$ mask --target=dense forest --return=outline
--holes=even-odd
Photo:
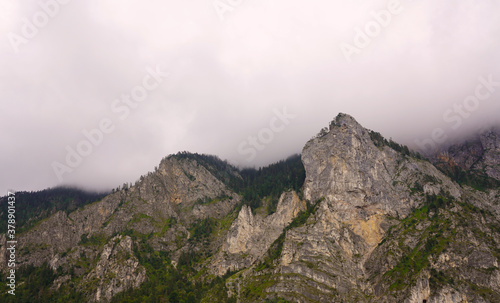
[[[477,190],[484,191],[488,189],[494,189],[500,187],[500,181],[490,177],[484,172],[475,170],[466,170],[460,167],[455,165],[451,165],[444,163],[437,163],[436,166],[439,170],[448,176],[454,181],[461,185],[466,185],[471,187]]]
[[[253,209],[261,206],[262,198],[270,198],[271,202],[268,206],[268,214],[273,213],[276,209],[279,197],[286,190],[294,190],[300,194],[305,178],[305,170],[301,160],[300,155],[294,155],[285,160],[280,161],[263,168],[255,169],[245,169],[240,172],[243,178],[243,185],[237,190],[243,197],[244,203],[249,205]]]
[[[45,218],[58,211],[63,211],[70,213],[78,208],[101,199],[108,194],[85,191],[80,189],[67,187],[57,187],[40,191],[30,192],[16,192],[15,198],[16,214],[16,232],[21,232],[30,228],[37,222]],[[3,222],[7,222],[7,207],[1,207],[0,217]],[[5,233],[8,225],[3,223],[0,227],[0,233]],[[0,205],[6,205],[7,197],[0,197]]]
[[[253,209],[260,207],[264,198],[270,198],[270,203],[267,210],[269,214],[273,213],[276,209],[279,197],[284,191],[293,190],[300,193],[303,184],[305,179],[305,170],[300,155],[293,155],[286,159],[258,169],[253,168],[237,169],[235,167],[215,156],[185,152],[181,152],[173,156],[179,159],[183,159],[187,158],[195,160],[228,186],[243,197],[243,203],[250,206]]]

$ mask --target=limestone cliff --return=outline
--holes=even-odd
[[[47,262],[52,269],[73,273],[72,277],[78,280],[76,288],[84,292],[88,300],[109,301],[112,296],[127,289],[141,285],[146,278],[144,268],[139,265],[132,246],[136,245],[129,236],[121,237],[125,234],[132,234],[139,238],[149,235],[147,244],[158,250],[177,251],[185,245],[189,236],[189,228],[193,222],[207,217],[222,218],[230,213],[240,198],[203,166],[193,160],[173,157],[163,159],[156,171],[140,178],[134,186],[127,187],[100,200],[68,214],[61,211],[40,222],[28,231],[18,235],[19,251],[17,256],[19,264],[39,266]],[[6,270],[6,262],[1,262],[0,269]],[[0,248],[5,256],[5,241]],[[67,278],[65,283],[71,283]],[[212,203],[203,203],[208,200]]]
[[[257,185],[244,178],[241,171],[220,160],[195,156],[185,153],[164,158],[155,171],[142,177],[132,186],[126,186],[96,202],[69,213],[59,211],[18,236],[19,248],[17,258],[20,266],[33,265],[39,269],[45,263],[53,274],[49,293],[66,299],[65,292],[81,301],[108,302],[127,293],[140,294],[147,300],[206,302],[263,302],[279,298],[293,302],[500,302],[500,191],[498,187],[475,188],[454,182],[446,171],[392,143],[380,139],[378,134],[364,128],[351,115],[339,114],[331,123],[329,128],[305,144],[301,156],[305,178],[301,189],[280,188],[275,211],[271,206],[272,197],[261,195],[257,204],[245,198]],[[498,180],[499,142],[495,131],[483,135],[467,148],[450,149],[445,162],[473,171],[481,170],[490,177]],[[0,235],[0,270],[5,271],[5,235]]]
[[[229,271],[234,271],[243,269],[250,266],[256,261],[262,258],[271,245],[280,235],[285,227],[296,217],[298,213],[306,210],[306,203],[298,198],[296,192],[287,192],[282,194],[279,200],[276,212],[266,217],[259,215],[253,215],[252,210],[247,206],[243,206],[239,213],[237,218],[232,224],[225,241],[217,255],[210,263],[213,272],[218,275],[222,275]]]
[[[304,224],[287,230],[278,250],[279,256],[269,268],[253,267],[228,282],[232,287],[236,283],[241,292],[250,294],[242,301],[252,302],[267,297],[279,296],[295,302],[420,302],[480,302],[486,298],[492,302],[499,298],[498,283],[498,229],[498,191],[492,191],[485,197],[470,197],[470,190],[463,190],[428,162],[401,154],[387,146],[377,147],[370,138],[370,133],[349,116],[341,114],[333,121],[329,132],[309,141],[303,149],[302,158],[307,173],[303,190],[305,200],[317,201],[317,207]],[[468,269],[464,272],[442,273],[447,266],[439,261],[448,259],[447,249],[469,261],[469,254],[476,255],[475,260],[483,259],[485,272],[477,269],[478,264],[463,260],[455,269]],[[478,205],[495,212],[485,212],[482,216],[468,213]],[[450,274],[459,286],[448,286]],[[405,258],[421,258],[416,265]],[[480,289],[488,289],[491,293],[482,295]],[[433,204],[436,199],[447,206]],[[447,196],[442,201],[437,195]],[[488,233],[492,238],[481,238]],[[265,286],[265,291],[254,291]],[[475,281],[479,276],[484,282]],[[469,246],[467,254],[462,250]],[[462,226],[466,222],[471,225]]]
[[[443,151],[431,157],[434,164],[445,170],[452,170],[458,168],[474,174],[484,175],[500,181],[500,128],[492,128],[475,136],[469,138],[464,142],[454,144],[448,147]]]

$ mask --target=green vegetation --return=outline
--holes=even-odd
[[[276,303],[291,303],[291,302],[281,297],[277,296],[279,294],[266,292],[267,289],[283,280],[275,275],[273,274],[263,274],[256,276],[252,277],[247,280],[244,286],[241,290],[241,297],[244,298],[244,302],[253,302]],[[281,274],[281,277],[287,280],[293,279],[297,282],[297,278],[308,280],[308,278],[295,274]],[[301,286],[313,292],[317,291],[317,289],[313,288],[305,283],[304,284],[300,283]],[[334,292],[335,291],[333,288],[329,288]],[[329,287],[323,284],[324,287]],[[357,300],[352,302],[358,302]]]
[[[137,223],[143,220],[148,220],[152,222],[155,222],[154,218],[148,215],[140,213],[135,213],[137,214],[134,214],[133,218],[128,222],[127,226],[129,226],[133,224]]]
[[[258,272],[267,268],[274,268],[274,261],[280,257],[281,255],[286,233],[290,229],[302,226],[306,223],[311,214],[314,214],[320,202],[324,200],[324,198],[318,200],[313,204],[308,203],[306,211],[299,213],[288,226],[284,228],[283,232],[281,234],[273,243],[269,249],[266,256],[263,261],[256,269]]]
[[[313,204],[312,204],[307,201],[307,207],[306,211],[302,212],[299,213],[296,218],[294,218],[292,222],[285,228],[285,231],[294,228],[304,225],[310,216],[310,215],[315,213],[320,202],[321,202],[325,199],[324,198],[320,198]]]
[[[391,139],[388,140],[383,137],[380,133],[373,131],[369,130],[369,134],[371,139],[375,145],[375,146],[380,147],[387,146],[399,152],[404,155],[413,157],[419,159],[423,159],[423,156],[417,152],[411,151],[406,145],[402,145],[395,142]]]
[[[82,234],[80,241],[77,245],[88,246],[101,246],[107,243],[108,237],[107,237],[103,234],[93,234],[89,238],[87,234]]]
[[[191,236],[190,240],[191,242],[198,241],[207,240],[209,236],[210,236],[217,226],[218,225],[216,221],[212,218],[205,218],[194,224],[190,231],[191,232]]]
[[[180,159],[190,159],[196,161],[232,189],[243,197],[243,203],[250,206],[253,210],[263,205],[262,200],[266,197],[270,198],[270,202],[267,210],[268,214],[275,213],[280,194],[288,190],[294,190],[299,193],[305,179],[305,170],[301,160],[300,155],[294,155],[289,158],[259,169],[248,168],[239,170],[219,158],[215,156],[185,152],[181,152],[171,156]],[[207,204],[214,201],[201,199],[197,203],[203,204]]]
[[[272,244],[269,249],[266,256],[263,261],[256,269],[256,271],[259,271],[263,270],[267,268],[274,268],[274,261],[280,257],[282,252],[284,242],[286,233],[285,234],[285,230]]]
[[[497,240],[494,235],[498,229],[498,221],[493,213],[475,206],[470,203],[454,201],[449,195],[432,196],[427,195],[425,204],[388,231],[387,235],[380,245],[386,245],[388,255],[400,254],[401,258],[397,264],[383,275],[384,283],[388,283],[387,293],[394,294],[407,290],[410,286],[415,285],[417,277],[424,269],[430,271],[429,285],[433,294],[444,286],[459,287],[468,286],[473,292],[491,302],[498,301],[497,295],[487,288],[475,284],[468,280],[460,279],[460,274],[455,268],[448,268],[441,270],[432,267],[430,260],[434,260],[446,250],[452,250],[455,254],[459,253],[469,254],[476,250],[475,245],[463,241],[464,234],[472,234],[474,238],[487,246],[489,251],[500,261],[500,257]],[[472,268],[467,270],[479,271],[477,274],[489,275],[498,268],[492,267],[490,268]]]
[[[195,181],[196,179],[194,176],[187,172],[183,170],[184,174],[187,176],[190,181]]]
[[[226,161],[220,159],[219,157],[211,155],[192,153],[184,151],[185,152],[179,152],[175,155],[171,155],[167,158],[175,158],[179,160],[187,159],[196,161],[197,164],[200,165],[206,169],[218,179],[225,183],[227,185],[233,188],[240,183],[240,180],[238,170],[231,165]]]
[[[134,245],[134,251],[140,262],[146,269],[148,279],[137,289],[131,289],[112,298],[112,302],[182,302],[191,303],[200,302],[205,296],[209,295],[213,302],[236,302],[236,298],[228,298],[225,282],[229,274],[223,277],[215,278],[213,280],[202,283],[193,279],[193,277],[197,272],[194,267],[202,258],[199,253],[192,251],[182,253],[180,257],[176,269],[172,264],[167,252],[159,251],[155,251],[144,241],[139,241],[137,245]]]
[[[174,217],[170,217],[172,218],[169,218],[162,223],[158,223],[159,226],[161,226],[161,231],[155,235],[162,237],[160,236],[164,236],[166,232],[176,224],[177,224],[177,219]]]
[[[423,193],[424,191],[423,187],[417,180],[414,184],[414,187],[410,187],[410,195],[413,195],[419,193]]]
[[[246,286],[242,291],[242,296],[249,302],[258,302],[265,298],[266,294],[265,294],[264,290],[275,284],[276,282],[275,278],[270,273],[265,275],[260,275],[251,279],[247,281]]]
[[[227,230],[230,228],[233,222],[237,215],[238,214],[234,212],[229,214],[220,220],[219,221],[219,232]]]
[[[440,196],[428,196],[425,205],[403,220],[400,226],[400,233],[403,237],[406,234],[415,234],[417,230],[417,225],[429,220],[429,226],[421,233],[420,240],[414,248],[410,248],[403,244],[404,237],[399,242],[399,247],[402,251],[403,255],[399,263],[383,275],[392,282],[388,291],[394,291],[401,290],[414,283],[416,278],[421,270],[429,265],[429,257],[432,255],[437,256],[447,247],[456,233],[456,228],[452,229],[452,224],[450,219],[438,215],[438,211],[453,202],[447,198]],[[436,276],[433,282],[439,282],[444,278]],[[429,216],[432,212],[433,216]]]
[[[263,302],[268,303],[291,303],[291,302],[282,298],[278,297],[277,298],[267,299]]]
[[[206,296],[210,296],[210,302],[235,303],[236,298],[228,298],[225,283],[226,279],[234,273],[229,273],[223,277],[219,277],[205,283],[197,282],[191,278],[194,271],[190,255],[182,256],[177,269],[173,267],[167,253],[154,251],[144,243],[134,248],[139,257],[140,264],[146,268],[148,280],[137,289],[131,289],[113,297],[112,302],[178,302],[193,303],[200,302]],[[67,286],[56,291],[50,289],[55,279],[62,274],[61,270],[55,272],[45,263],[38,268],[31,265],[21,267],[16,273],[16,289],[15,296],[7,294],[8,287],[4,276],[0,277],[0,302],[11,302],[32,303],[30,302],[51,303],[84,302],[88,300],[82,292],[76,291],[71,282],[69,287]]]
[[[461,185],[466,185],[480,191],[485,191],[489,189],[494,189],[500,187],[500,181],[490,177],[484,172],[478,171],[465,170],[459,166],[455,165],[454,166],[442,163],[440,163],[435,166],[442,172],[450,177],[454,181]]]
[[[431,290],[435,290],[440,288],[445,285],[454,285],[455,283],[453,278],[449,277],[447,277],[444,273],[433,268],[431,270],[431,275],[429,281],[430,286]]]
[[[15,296],[7,294],[8,289],[7,285],[6,276],[2,275],[0,278],[0,301],[3,302],[29,303],[34,302],[46,303],[71,302],[84,302],[85,300],[81,294],[72,289],[60,290],[56,292],[49,290],[55,279],[61,272],[55,272],[45,263],[39,267],[34,267],[33,265],[23,266],[16,271],[16,286]]]
[[[140,264],[145,267],[148,279],[137,289],[131,289],[114,297],[111,302],[199,302],[203,300],[211,302],[236,302],[235,298],[228,298],[225,280],[234,273],[229,273],[222,277],[215,277],[203,281],[199,280],[204,272],[203,267],[200,271],[201,264],[211,255],[209,244],[209,240],[217,230],[224,228],[227,223],[223,223],[211,218],[206,218],[194,223],[189,230],[191,235],[187,241],[189,249],[182,252],[175,268],[172,264],[169,253],[161,251],[155,251],[148,243],[148,236],[129,233],[134,241],[134,254],[138,257]]]
[[[227,195],[222,195],[215,198],[211,199],[207,197],[201,198],[194,202],[197,204],[202,205],[209,205],[217,203],[221,201],[230,200],[232,199],[232,197]]]
[[[286,191],[293,190],[300,192],[305,179],[305,170],[299,155],[295,155],[287,159],[257,170],[255,169],[245,169],[241,171],[241,176],[243,177],[243,181],[236,190],[243,196],[244,203],[248,205],[253,209],[260,207],[263,197],[269,197],[271,201],[268,206],[267,213],[271,214],[275,212],[281,194]]]
[[[20,233],[32,227],[38,222],[59,211],[63,211],[69,213],[79,208],[103,198],[107,193],[99,193],[87,192],[76,188],[59,187],[40,191],[32,192],[17,192],[15,196],[16,206],[16,232]],[[2,222],[7,222],[7,207],[0,208],[0,217]],[[0,233],[5,233],[7,228],[7,224],[0,224]],[[7,197],[0,197],[0,205],[6,205]]]

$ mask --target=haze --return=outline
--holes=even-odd
[[[236,0],[146,1],[117,0],[29,1],[0,0],[0,143],[0,196],[9,190],[35,190],[66,184],[96,189],[108,189],[135,180],[155,167],[164,156],[184,150],[217,155],[239,166],[261,166],[300,152],[304,144],[341,111],[352,115],[363,125],[397,141],[419,149],[418,142],[446,142],[497,122],[500,110],[500,5],[498,1],[354,1]],[[83,153],[68,163],[68,154],[79,149]]]

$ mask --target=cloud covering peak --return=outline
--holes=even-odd
[[[364,126],[416,148],[423,142],[439,143],[473,131],[486,124],[497,122],[500,105],[500,47],[500,4],[495,1],[462,1],[458,3],[429,1],[301,1],[291,0],[260,1],[198,0],[181,2],[169,1],[98,0],[80,1],[58,0],[26,1],[0,0],[0,65],[0,110],[4,115],[0,123],[1,193],[8,189],[33,190],[66,183],[101,189],[133,181],[156,166],[162,157],[182,150],[214,154],[243,166],[261,166],[300,151],[305,142],[341,112],[349,113]],[[67,160],[70,148],[82,158],[73,168]],[[58,175],[54,167],[55,161],[71,170]],[[276,113],[285,111],[291,118],[285,124]]]

